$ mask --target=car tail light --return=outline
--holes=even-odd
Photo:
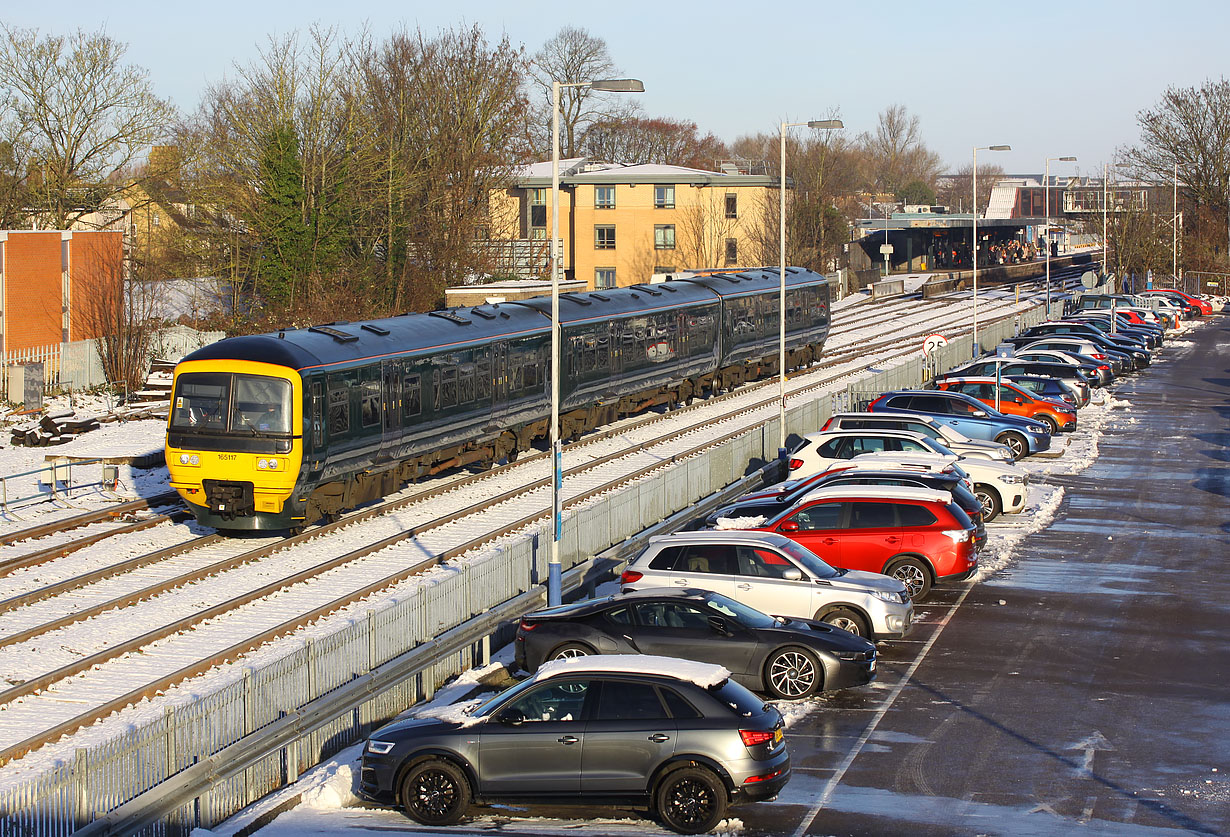
[[[829,430],[831,426],[834,419],[830,417],[821,428],[821,432]]]
[[[749,777],[744,781],[744,785],[770,780],[779,776],[784,772],[784,768],[780,768],[768,774]]]
[[[621,574],[620,580],[621,584],[629,584],[634,583],[640,580],[644,577],[642,573],[628,569]]]
[[[796,470],[802,467],[804,463],[802,459],[795,459],[793,458],[789,460],[789,466],[790,470]]]
[[[1108,371],[1110,370],[1110,366],[1106,364],[1102,364],[1097,367],[1097,368],[1102,371]]]
[[[519,626],[519,630],[524,631],[531,631],[537,628],[541,623],[527,621],[525,618],[521,618]]]
[[[771,742],[774,738],[775,734],[773,730],[739,730],[739,734],[743,742],[746,746],[750,747]]]
[[[966,529],[958,529],[956,530],[943,530],[941,533],[948,537],[956,544],[967,542],[971,539],[971,531]]]

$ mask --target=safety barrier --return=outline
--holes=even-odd
[[[106,463],[100,458],[81,460],[58,459],[48,462],[40,468],[19,473],[0,476],[0,507],[6,515],[11,514],[13,506],[34,500],[43,501],[50,499],[66,499],[72,490],[95,486],[103,488],[114,488],[118,479],[118,466]],[[74,481],[74,469],[80,470],[95,463],[102,465],[99,480],[88,482]],[[10,483],[15,481],[20,485],[32,484],[37,488],[33,493],[10,498]]]
[[[46,772],[0,789],[0,835],[188,834],[194,827],[208,828],[294,779],[303,772],[421,700],[428,699],[440,684],[486,659],[489,637],[510,620],[541,605],[550,543],[550,522],[544,522],[518,539],[466,560],[448,563],[420,577],[418,586],[322,636],[315,636],[277,660],[250,667],[239,667],[211,693],[197,695],[98,747],[76,750],[71,760]],[[679,512],[701,513],[761,479],[756,463],[775,461],[779,437],[777,417],[696,456],[688,457],[564,516],[560,553],[563,569],[573,574],[605,550],[617,549]],[[821,427],[836,407],[846,410],[852,392],[918,385],[926,367],[921,356],[861,376],[835,398],[826,395],[793,405],[786,414],[788,434],[801,435]],[[943,348],[945,358],[969,359],[967,337]],[[1012,321],[985,325],[986,340],[1019,327]],[[422,560],[412,544],[406,545],[407,560]]]

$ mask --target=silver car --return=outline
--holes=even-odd
[[[1013,462],[1013,454],[1008,446],[993,441],[972,439],[956,429],[932,417],[923,415],[896,415],[889,413],[848,412],[833,414],[821,430],[898,430],[919,433],[934,439],[962,457],[972,457],[1004,462]]]
[[[723,530],[681,532],[651,538],[644,550],[629,563],[621,578],[622,590],[633,590],[654,587],[696,588],[715,591],[770,615],[825,622],[876,641],[905,636],[912,626],[913,606],[903,583],[881,573],[834,569],[808,549],[779,533],[729,529]]]
[[[791,771],[780,712],[734,681],[722,666],[668,657],[637,655],[595,655],[562,659],[542,665],[532,677],[486,701],[455,705],[389,724],[373,732],[363,751],[360,793],[372,801],[400,803],[411,818],[426,825],[449,825],[462,820],[472,801],[647,803],[664,825],[683,834],[713,830],[731,804],[771,799],[787,784]]]

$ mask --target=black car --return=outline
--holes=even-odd
[[[537,674],[490,699],[429,710],[377,729],[367,741],[362,759],[360,795],[375,802],[400,804],[412,819],[428,825],[449,825],[462,820],[472,802],[647,804],[662,824],[683,834],[710,831],[722,820],[728,805],[776,797],[791,775],[781,713],[734,681],[723,667],[672,658],[632,655],[560,660],[543,667]]]
[[[1085,323],[1063,321],[1059,322],[1043,323],[1027,330],[1024,335],[1036,339],[1051,335],[1064,335],[1077,336],[1103,348],[1110,349],[1127,354],[1132,362],[1132,369],[1137,370],[1148,366],[1151,361],[1151,356],[1144,344],[1125,338],[1114,338],[1096,326]]]
[[[545,661],[594,654],[644,654],[672,656],[725,666],[737,682],[780,699],[799,699],[819,692],[866,684],[875,678],[876,654],[874,643],[823,622],[773,617],[714,592],[696,589],[648,588],[541,610],[521,618],[515,645],[517,666],[532,673]]]
[[[997,366],[1000,376],[1020,375],[1040,375],[1055,378],[1069,383],[1080,397],[1079,406],[1086,406],[1091,398],[1092,385],[1078,366],[1056,362],[1025,361],[1010,357],[1002,358],[979,359],[963,365],[944,374],[945,378],[985,376],[994,377],[997,373]]]
[[[746,494],[713,512],[703,520],[703,526],[713,528],[721,518],[731,519],[745,517],[772,517],[790,507],[817,488],[844,485],[892,485],[921,487],[948,491],[976,525],[975,544],[979,549],[985,544],[987,537],[982,511],[982,504],[966,485],[962,477],[954,472],[907,470],[887,466],[882,469],[865,469],[853,464],[847,468],[837,467],[800,480],[790,480]]]

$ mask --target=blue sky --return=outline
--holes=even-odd
[[[647,92],[638,97],[649,114],[690,120],[728,142],[741,134],[777,131],[778,122],[825,118],[836,109],[851,133],[874,129],[877,113],[898,102],[920,117],[924,140],[954,169],[968,162],[974,145],[1011,144],[1013,151],[979,156],[1012,172],[1041,172],[1045,156],[1077,155],[1077,164],[1053,164],[1052,172],[1098,174],[1117,148],[1137,142],[1136,113],[1157,103],[1167,86],[1193,86],[1226,73],[1225,40],[1230,31],[1230,3],[1175,0],[1165,3],[1038,0],[1032,3],[882,0],[860,3],[818,1],[686,4],[626,0],[622,3],[530,2],[393,3],[374,0],[174,3],[132,0],[116,5],[70,0],[61,4],[25,3],[0,13],[5,23],[59,33],[78,27],[106,32],[129,45],[128,59],[150,71],[156,90],[185,110],[194,110],[205,87],[252,60],[269,37],[319,23],[352,33],[366,23],[377,37],[404,26],[431,32],[461,24],[479,23],[493,42],[504,34],[533,53],[563,25],[582,26],[608,43],[612,56],[626,75],[643,79]]]

